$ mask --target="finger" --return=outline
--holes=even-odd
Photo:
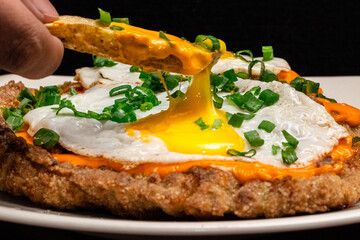
[[[30,78],[41,78],[52,74],[60,64],[62,59],[64,50],[63,45],[60,40],[50,34],[42,22],[37,19],[33,14],[21,1],[16,1],[0,0],[1,7],[0,10],[0,34],[0,68],[19,75]]]
[[[38,19],[44,23],[47,23],[52,22],[58,19],[59,15],[55,8],[51,3],[49,0],[21,0],[24,4]]]

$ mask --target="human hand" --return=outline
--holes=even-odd
[[[43,23],[52,22],[58,18],[58,13],[49,0],[0,0],[0,69],[33,79],[45,77],[53,73],[59,66],[63,57],[64,49],[62,42],[57,38],[51,35]]]

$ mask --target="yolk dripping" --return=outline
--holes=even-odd
[[[191,154],[221,155],[225,156],[228,149],[232,148],[242,152],[245,147],[244,141],[227,123],[225,112],[219,110],[214,107],[210,88],[210,76],[211,64],[200,73],[194,76],[193,81],[184,97],[180,99],[178,98],[174,99],[170,97],[170,105],[168,110],[147,117],[129,125],[126,130],[131,137],[136,130],[140,131],[142,140],[146,141],[148,135],[153,135],[163,140],[166,144],[169,151]],[[194,123],[200,116],[209,128],[203,131],[198,125]],[[215,119],[221,119],[223,124],[217,129],[212,129],[211,127]]]

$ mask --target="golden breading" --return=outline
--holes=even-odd
[[[11,107],[12,106],[17,106],[19,103],[20,102],[16,99],[19,94],[24,88],[24,84],[21,82],[16,83],[14,82],[16,81],[12,80],[5,85],[0,88],[1,89],[0,94],[0,107],[7,108]]]
[[[125,29],[123,31],[112,29],[108,26],[104,26],[96,20],[89,19],[75,16],[62,16],[56,21],[46,25],[50,32],[62,40],[66,48],[107,58],[116,61],[132,65],[143,67],[148,71],[162,70],[190,75],[194,75],[198,73],[211,63],[212,59],[212,53],[198,48],[186,41],[171,35],[167,34],[168,41],[159,37],[159,32],[151,31],[120,23],[112,23]]]

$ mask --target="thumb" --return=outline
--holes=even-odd
[[[37,17],[41,22],[46,23],[52,22],[58,19],[59,15],[55,8],[51,3],[49,0],[22,0],[22,1],[27,8],[33,13],[33,15]]]

